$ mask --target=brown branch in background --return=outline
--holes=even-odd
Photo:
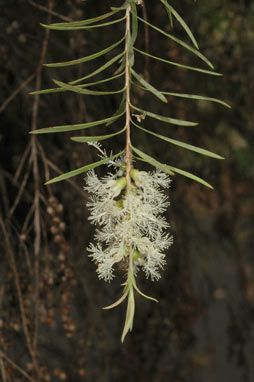
[[[4,111],[4,110],[13,99],[19,94],[21,90],[25,87],[34,79],[36,74],[34,73],[30,75],[26,80],[22,82],[20,86],[7,98],[0,107],[0,113]]]
[[[24,153],[23,154],[17,169],[15,174],[14,177],[14,181],[18,181],[18,179],[25,163],[28,155],[30,151],[31,145],[31,140],[27,145],[27,146]]]
[[[15,200],[9,212],[8,216],[8,220],[10,220],[13,215],[13,214],[19,203],[22,195],[23,195],[24,190],[28,180],[32,163],[29,160],[29,164],[23,179],[21,185],[19,186],[19,190]]]
[[[31,150],[31,159],[33,163],[34,192],[34,230],[35,234],[34,243],[34,256],[35,260],[34,265],[34,277],[35,275],[34,284],[34,300],[35,308],[34,326],[33,347],[35,352],[37,348],[38,336],[38,323],[39,301],[39,259],[41,240],[40,208],[40,177],[38,161],[38,156],[37,139],[36,135],[31,135],[31,142],[32,145]],[[50,34],[50,30],[46,28],[41,52],[40,61],[36,71],[36,78],[35,91],[39,91],[41,88],[41,73],[43,65],[45,61],[49,38]],[[32,114],[32,131],[37,130],[37,123],[39,107],[39,103],[40,95],[36,93],[34,100]],[[47,21],[50,25],[52,16],[51,13],[53,6],[53,0],[48,0],[48,5],[49,15]]]
[[[50,178],[50,174],[49,169],[48,160],[42,147],[38,140],[37,143],[38,150],[40,151],[40,153],[41,157],[43,162],[45,174],[45,179],[47,182]],[[48,187],[49,194],[52,195],[52,191],[51,187]]]
[[[148,56],[145,56],[145,57],[144,76],[145,80],[149,82],[149,76],[150,78],[149,71],[149,64],[150,60]],[[149,28],[147,24],[146,23],[144,27],[145,29],[145,50],[148,54],[149,52]],[[145,2],[143,2],[142,11],[144,20],[148,21],[146,6],[145,7]]]
[[[8,193],[3,171],[1,167],[0,170],[0,187],[1,199],[3,207],[3,209],[7,217],[10,207],[8,196]],[[0,211],[1,213],[1,208]]]
[[[66,182],[72,185],[72,186],[83,198],[86,197],[86,193],[78,187],[75,183],[75,182],[70,179],[66,179]],[[52,168],[57,174],[62,175],[63,173],[58,167],[49,160],[47,158],[47,162],[50,168]],[[88,197],[87,198],[88,200]]]
[[[1,371],[2,379],[3,382],[7,382],[6,372],[5,370],[5,366],[3,360],[2,354],[1,353],[3,352],[0,352],[0,367]]]
[[[29,376],[26,372],[25,370],[24,370],[20,367],[5,354],[0,350],[0,356],[1,370],[2,372],[2,367],[3,359],[8,363],[15,369],[17,370],[30,381],[33,382],[37,382]],[[7,381],[6,377],[6,373],[5,375],[5,379],[3,378],[3,382]],[[3,372],[2,375],[3,376]]]
[[[73,20],[70,18],[60,14],[57,12],[53,11],[51,7],[48,6],[48,8],[44,6],[38,4],[31,0],[27,0],[28,3],[33,6],[43,11],[44,11],[53,16],[55,16],[64,21],[68,22],[72,22]]]
[[[40,373],[36,354],[34,350],[28,328],[28,324],[26,315],[25,310],[24,302],[21,288],[19,275],[17,269],[14,253],[9,239],[9,235],[3,221],[0,216],[0,225],[2,229],[3,235],[5,241],[6,251],[8,255],[9,264],[13,273],[15,285],[18,297],[19,305],[21,316],[24,333],[28,350],[31,357],[34,369],[39,377]]]

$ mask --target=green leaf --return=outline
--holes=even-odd
[[[53,30],[57,30],[62,31],[60,30],[68,31],[73,30],[90,29],[104,27],[112,25],[120,22],[122,21],[126,18],[124,15],[124,17],[104,23],[100,24],[92,25],[71,26],[67,24],[66,26],[63,26],[55,24],[56,25],[52,24],[50,25],[40,24],[40,25],[47,29]]]
[[[121,339],[121,342],[124,342],[124,340],[129,330],[130,331],[131,331],[133,326],[133,322],[135,310],[135,304],[134,297],[133,288],[130,288],[128,297],[128,301],[126,317],[123,331]]]
[[[53,80],[54,83],[60,86],[60,88],[62,88],[68,91],[70,91],[81,94],[92,95],[103,95],[114,94],[123,93],[125,90],[125,88],[115,91],[108,91],[110,92],[104,91],[95,91],[81,88],[78,86],[74,86],[61,82],[62,81]]]
[[[71,125],[57,126],[35,130],[34,130],[29,133],[34,134],[38,134],[53,133],[57,133],[70,131],[79,130],[104,124],[109,123],[107,122],[115,121],[123,115],[125,113],[121,113],[121,114],[104,119],[86,123],[80,124]]]
[[[180,93],[166,92],[162,92],[162,94],[178,97],[183,98],[193,99],[198,100],[209,101],[213,102],[218,103],[225,106],[229,108],[231,108],[231,106],[225,102],[219,99],[214,98],[210,97],[203,96],[197,95],[186,94]]]
[[[199,68],[181,64],[175,62],[160,58],[161,57],[154,56],[144,51],[138,49],[134,47],[134,50],[144,55],[152,58],[165,63],[185,69],[200,72],[206,74],[217,76],[222,76],[222,74],[215,72]]]
[[[106,310],[114,308],[119,305],[124,301],[128,294],[128,289],[116,302],[108,306],[102,308]]]
[[[150,164],[156,168],[170,175],[174,175],[173,171],[165,164],[163,164],[159,162],[155,159],[147,154],[146,154],[138,149],[131,145],[132,150],[138,154],[140,158],[141,158],[146,162]]]
[[[194,48],[193,48],[181,40],[168,33],[165,32],[159,28],[145,20],[139,17],[137,18],[147,25],[164,35],[170,39],[174,41],[185,48],[190,51],[197,56],[202,60],[210,67],[214,70],[214,66],[212,64],[204,55]]]
[[[87,87],[93,86],[104,83],[111,81],[113,81],[113,80],[122,76],[126,73],[125,72],[121,72],[121,73],[114,75],[111,77],[106,78],[95,82],[92,82],[79,85],[78,86],[82,88]],[[72,85],[72,82],[69,83]]]
[[[148,163],[162,171],[170,175],[174,175],[174,173],[178,173],[193,180],[202,184],[211,189],[213,189],[213,187],[208,183],[202,179],[186,171],[161,163],[131,145],[133,151],[137,153],[144,161]]]
[[[121,114],[121,115],[125,112],[126,102],[125,104],[126,98],[126,93],[123,93],[121,101],[119,106],[115,113],[114,112],[113,117],[118,115]],[[113,123],[115,122],[113,121],[109,121],[108,123],[107,121],[106,127],[112,124]]]
[[[122,10],[126,10],[130,3],[130,0],[126,0],[123,4],[122,6],[118,7],[111,7],[111,9],[117,11]]]
[[[120,134],[126,130],[126,127],[125,127],[119,131],[118,132],[106,135],[98,136],[89,136],[83,137],[85,136],[79,137],[81,136],[75,137],[74,137],[69,138],[73,141],[78,142],[83,142],[81,143],[88,142],[94,142],[108,139],[115,136]]]
[[[213,189],[213,187],[208,183],[202,179],[193,174],[183,170],[170,166],[168,166],[170,170],[171,169],[174,172],[184,176],[193,180],[204,185],[205,186],[211,189]]]
[[[166,123],[172,124],[180,126],[196,126],[197,124],[198,123],[188,121],[180,120],[172,118],[166,117],[156,114],[144,110],[131,105],[132,108],[140,112],[145,116],[148,116]]]
[[[178,146],[195,152],[199,154],[211,157],[217,159],[224,159],[223,157],[219,155],[204,149],[188,144],[184,142],[172,139],[153,132],[142,127],[136,124],[132,121],[133,124],[140,129],[148,133],[157,137],[158,138]]]
[[[111,77],[101,80],[94,82],[83,84],[79,85],[79,88],[84,88],[89,87],[100,84],[108,82],[113,80],[124,75],[125,74],[124,72]],[[64,88],[59,88],[60,87],[56,88],[46,89],[38,91],[30,92],[29,95],[42,94],[55,93],[60,92],[64,92],[67,90]],[[67,84],[71,86],[71,82]]]
[[[94,76],[95,76],[105,70],[112,65],[121,58],[124,54],[124,52],[121,53],[108,61],[103,65],[91,73],[74,81],[71,82],[72,85],[76,84]]]
[[[153,94],[162,101],[162,102],[167,103],[167,100],[165,96],[154,87],[145,80],[137,73],[132,69],[131,68],[131,72],[133,75],[146,89],[147,90]]]
[[[100,166],[118,157],[123,154],[123,151],[119,153],[110,157],[104,159],[82,167],[63,174],[52,179],[45,183],[46,185],[54,183],[68,179],[77,175],[79,175],[92,169]]]
[[[44,64],[45,66],[50,67],[64,67],[79,64],[89,61],[90,61],[103,55],[112,50],[117,46],[124,41],[125,37],[125,35],[123,38],[115,43],[104,49],[98,52],[88,56],[78,59],[65,62],[58,63]]]
[[[158,303],[159,301],[156,299],[143,293],[137,286],[135,281],[134,279],[133,285],[136,291],[141,295],[147,299],[151,300]]]
[[[197,42],[195,38],[190,29],[186,23],[178,13],[172,6],[168,4],[167,0],[160,0],[164,5],[169,12],[174,15],[174,16],[178,21],[186,32],[189,37],[191,40],[194,46],[198,49],[199,49]]]
[[[171,28],[173,28],[173,17],[171,12],[167,9],[166,9],[169,19]]]
[[[54,26],[70,27],[71,26],[82,26],[92,24],[99,21],[103,20],[110,17],[118,12],[119,11],[116,10],[109,12],[102,15],[98,16],[97,17],[84,20],[71,22],[57,23],[48,25],[42,24],[45,28],[48,28]]]
[[[132,39],[130,35],[127,35],[127,39],[128,55],[128,67],[131,68],[134,64],[134,58],[135,60],[134,53]]]
[[[133,46],[135,42],[137,37],[138,29],[137,9],[136,5],[134,1],[131,1],[131,5],[132,19],[132,27],[131,34],[132,44]]]

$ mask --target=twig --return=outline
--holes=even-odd
[[[9,203],[8,194],[8,193],[4,177],[4,173],[0,167],[0,186],[1,198],[4,211],[6,216],[8,215],[10,207]]]
[[[18,205],[25,188],[25,187],[27,183],[28,178],[30,174],[31,165],[32,165],[31,161],[29,161],[29,164],[27,170],[20,186],[19,191],[15,200],[9,212],[8,219],[10,220],[17,206]]]
[[[20,240],[20,247],[23,251],[25,255],[27,267],[28,267],[29,274],[32,278],[33,273],[32,269],[31,262],[29,255],[29,252],[27,248],[26,243]]]
[[[72,186],[82,197],[86,196],[86,193],[77,186],[72,180],[68,179],[66,179],[66,183],[67,182],[72,185]],[[58,174],[60,175],[64,173],[54,164],[48,159],[47,158],[47,162],[49,166],[50,167]]]
[[[0,361],[4,362],[1,360],[3,359],[7,362],[13,367],[17,370],[30,381],[33,382],[37,382],[29,376],[26,372],[25,370],[24,370],[13,361],[5,354],[0,350]],[[3,382],[7,381],[6,376],[5,374],[5,379],[3,379]],[[2,366],[1,367],[2,369]]]
[[[20,188],[20,184],[14,180],[13,176],[8,171],[4,170],[2,170],[3,176],[7,178],[15,187]],[[29,202],[32,202],[32,198],[29,192],[25,189],[24,192],[24,194]]]
[[[4,365],[3,358],[1,355],[1,352],[0,355],[0,361],[1,373],[3,380],[3,382],[7,382],[5,367]]]
[[[19,93],[22,89],[26,86],[34,79],[36,74],[34,73],[28,77],[25,81],[23,81],[21,85],[8,97],[0,107],[0,113],[4,111],[4,110],[8,105]]]
[[[9,239],[9,235],[3,221],[1,217],[0,218],[0,225],[2,229],[6,247],[6,252],[7,252],[9,256],[8,257],[10,264],[10,266],[14,276],[14,280],[18,296],[19,305],[21,316],[24,332],[26,340],[27,347],[33,363],[34,368],[39,376],[39,368],[37,360],[36,354],[34,351],[28,329],[28,324],[26,316],[23,297],[20,282],[19,276],[16,265],[14,253]]]
[[[17,181],[19,177],[26,160],[30,150],[31,146],[31,141],[29,141],[25,150],[22,157],[15,174],[14,177],[14,181]]]
[[[41,239],[40,209],[40,178],[38,160],[38,154],[37,139],[36,135],[31,135],[31,142],[32,145],[31,150],[31,159],[33,163],[34,192],[34,229],[35,233],[34,244],[34,258],[35,256],[34,269],[35,279],[34,296],[35,310],[34,327],[33,346],[34,350],[37,348],[38,332],[39,292],[39,258]],[[35,90],[39,91],[41,87],[41,73],[43,65],[44,64],[47,50],[50,33],[50,29],[45,29],[45,36],[43,41],[41,54],[39,64],[37,68],[36,75],[36,81]],[[32,131],[37,130],[37,123],[39,107],[39,103],[40,95],[36,94],[34,99],[32,115]],[[51,23],[51,14],[53,6],[53,0],[48,0],[48,10],[49,12],[48,23]]]
[[[59,14],[59,13],[54,11],[50,8],[48,8],[44,6],[38,4],[31,0],[27,0],[29,4],[41,10],[46,12],[51,15],[55,16],[63,20],[64,21],[69,22],[73,21],[72,19],[63,15]]]
[[[40,143],[38,142],[37,141],[37,145],[40,152],[41,157],[43,162],[45,174],[45,179],[47,182],[50,178],[49,167],[48,163],[47,158],[43,149]],[[49,193],[52,194],[52,192],[51,187],[48,187]]]

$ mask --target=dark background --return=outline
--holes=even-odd
[[[124,32],[124,25],[119,25],[92,32],[46,32],[38,23],[61,22],[64,16],[74,20],[93,17],[104,12],[120,1],[86,0],[46,1],[0,0],[0,71],[1,81],[0,104],[0,250],[0,380],[4,382],[33,381],[100,382],[130,381],[177,382],[254,382],[254,356],[253,181],[254,177],[253,148],[254,5],[253,1],[186,0],[171,2],[190,26],[200,45],[200,49],[214,64],[216,71],[224,73],[223,78],[175,69],[155,61],[146,61],[136,55],[136,70],[161,90],[207,95],[223,99],[232,106],[232,111],[217,104],[168,97],[169,105],[163,105],[139,91],[133,90],[133,102],[156,113],[199,122],[198,127],[188,128],[174,127],[146,119],[145,126],[159,133],[203,147],[226,157],[224,161],[209,159],[137,133],[133,133],[133,142],[142,150],[164,162],[197,174],[215,187],[212,191],[179,175],[174,177],[169,194],[171,206],[167,215],[175,241],[168,254],[168,260],[161,281],[152,283],[139,275],[138,284],[143,291],[159,299],[159,305],[136,295],[136,313],[133,331],[121,346],[120,338],[124,320],[125,304],[112,311],[100,310],[120,297],[123,279],[121,273],[110,285],[98,280],[93,263],[88,259],[86,249],[95,229],[89,225],[83,176],[48,187],[43,185],[50,173],[50,178],[98,159],[93,148],[69,141],[70,133],[32,137],[27,133],[34,128],[85,122],[110,116],[118,105],[119,96],[88,97],[65,93],[33,97],[28,94],[31,90],[52,87],[51,77],[67,82],[88,73],[105,62],[105,57],[78,67],[55,69],[42,68],[41,63],[65,61],[90,54],[118,40]],[[183,63],[203,67],[201,62],[169,40],[150,30],[148,42],[151,54]],[[159,1],[145,0],[148,20],[189,43],[187,37],[175,21],[172,33],[164,8]],[[122,149],[124,142],[122,137],[104,143],[106,148]],[[144,49],[146,32],[141,24],[137,46]],[[91,136],[103,131],[103,127],[89,130]],[[113,89],[121,88],[121,80],[117,80]],[[99,168],[98,173],[103,174],[107,168]]]

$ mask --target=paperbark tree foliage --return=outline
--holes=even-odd
[[[169,137],[146,128],[151,118],[171,126],[193,128],[197,129],[196,122],[159,114],[154,110],[147,110],[140,107],[138,101],[133,99],[133,89],[139,89],[150,94],[163,103],[168,103],[167,96],[213,102],[229,107],[224,101],[204,95],[186,94],[160,90],[135,70],[135,58],[140,55],[178,69],[198,72],[202,75],[221,76],[214,69],[213,64],[199,50],[198,44],[189,26],[167,0],[159,0],[168,15],[171,27],[175,21],[180,24],[189,39],[188,43],[148,21],[141,11],[145,3],[141,0],[126,0],[120,7],[112,7],[108,12],[86,20],[43,25],[46,29],[58,31],[75,31],[80,30],[91,33],[95,29],[103,29],[118,24],[123,25],[124,33],[106,47],[92,54],[76,59],[63,62],[45,64],[50,68],[63,68],[93,61],[105,55],[105,63],[94,70],[70,82],[53,80],[57,87],[50,89],[36,91],[30,94],[65,93],[72,92],[88,96],[108,96],[121,94],[119,105],[114,114],[88,122],[76,124],[56,126],[34,130],[31,134],[63,133],[89,129],[98,126],[102,126],[103,132],[99,135],[71,136],[72,141],[93,145],[99,152],[100,160],[83,166],[49,180],[46,184],[58,182],[89,171],[87,190],[94,195],[90,204],[92,221],[100,227],[100,231],[96,231],[97,247],[92,243],[88,249],[98,268],[99,277],[109,281],[113,278],[114,266],[121,263],[127,274],[122,297],[115,303],[105,308],[113,308],[128,298],[126,318],[122,338],[122,342],[128,331],[132,331],[135,308],[134,290],[149,299],[155,299],[143,294],[136,285],[136,277],[140,268],[153,280],[160,278],[159,269],[165,265],[165,251],[172,243],[172,237],[163,231],[169,226],[161,215],[168,204],[160,188],[168,186],[170,182],[168,176],[179,174],[212,188],[210,184],[196,175],[174,166],[160,162],[140,148],[140,142],[135,142],[132,138],[132,131],[137,129],[148,135],[198,154],[222,160],[223,157],[205,149]],[[139,47],[139,24],[143,24],[158,33],[158,38],[165,37],[172,43],[177,44],[199,59],[207,67],[187,65],[180,62],[171,61],[161,56],[157,56]],[[108,156],[99,142],[125,134],[125,142],[121,151]],[[92,170],[104,164],[114,166],[114,172],[100,181]],[[136,162],[146,163],[156,168],[156,172],[152,173],[137,170]],[[122,78],[122,87],[115,89],[114,83]],[[109,88],[100,90],[100,86],[106,84]],[[96,79],[99,74],[105,75],[102,79]]]

